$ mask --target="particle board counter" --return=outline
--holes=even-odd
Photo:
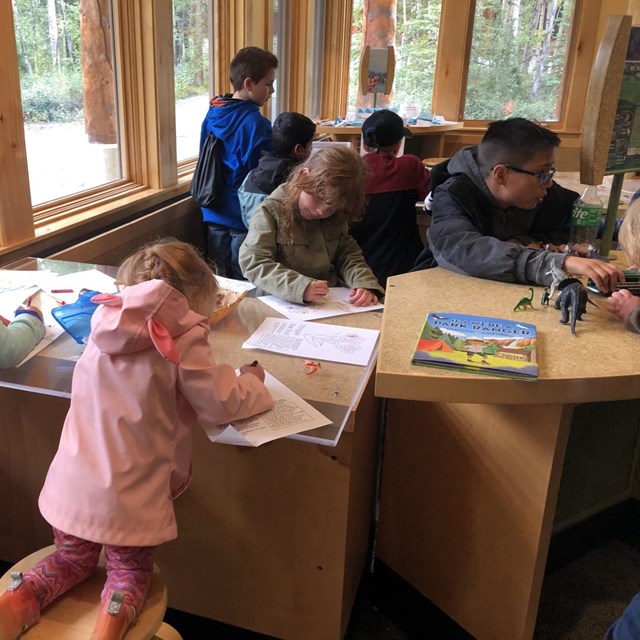
[[[479,640],[527,640],[532,639],[565,452],[574,404],[640,398],[640,358],[640,337],[625,330],[621,323],[607,312],[602,298],[597,309],[591,306],[573,337],[568,326],[559,325],[560,311],[540,305],[542,287],[535,287],[534,310],[512,311],[519,299],[529,294],[527,286],[479,280],[437,268],[391,278],[387,289],[375,394],[389,398],[382,477],[380,516],[376,555]],[[529,382],[411,365],[411,359],[428,312],[453,312],[520,320],[537,325],[540,380]]]
[[[244,299],[235,312],[212,329],[210,340],[217,360],[238,366],[257,357],[268,371],[331,418],[346,425],[336,447],[283,439],[255,448],[211,444],[198,428],[193,463],[193,483],[175,503],[180,537],[160,547],[156,558],[169,589],[169,606],[275,637],[294,640],[339,640],[344,634],[368,551],[372,523],[379,402],[373,395],[374,358],[367,368],[326,362],[314,376],[303,376],[301,358],[241,350],[241,344],[268,315],[279,315],[257,299]],[[0,558],[12,562],[52,542],[51,529],[38,513],[37,498],[57,445],[70,395],[73,359],[82,349],[65,335],[21,367],[0,372],[0,466],[4,488],[0,493]],[[329,323],[380,329],[381,313],[371,312],[323,320]],[[58,261],[25,260],[11,267],[29,269],[88,268]]]

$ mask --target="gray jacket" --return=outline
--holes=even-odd
[[[534,249],[523,246],[533,242],[559,244],[566,243],[568,239],[572,206],[578,194],[553,183],[543,201],[537,208],[530,210],[516,208],[502,209],[489,190],[476,160],[476,146],[462,150],[453,156],[447,168],[451,177],[434,190],[432,221],[427,233],[428,247],[418,259],[414,270],[438,265],[466,275],[507,282],[548,285],[552,282],[548,272],[553,264],[561,269],[566,254]],[[506,241],[511,239],[522,241],[523,245]]]

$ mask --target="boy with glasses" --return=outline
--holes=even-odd
[[[561,141],[555,133],[527,119],[515,117],[492,123],[478,146],[462,149],[450,159],[446,168],[449,177],[434,190],[432,206],[432,221],[427,233],[427,246],[418,258],[414,270],[439,266],[472,276],[508,282],[547,285],[551,284],[551,266],[556,267],[572,275],[589,276],[602,291],[615,290],[617,282],[623,280],[623,274],[609,263],[566,253],[572,207],[578,194],[553,182],[555,151]]]

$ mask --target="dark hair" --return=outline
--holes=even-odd
[[[276,56],[269,51],[256,47],[250,46],[242,49],[237,52],[230,64],[230,81],[235,92],[241,90],[245,79],[249,78],[255,83],[260,82],[267,74],[270,70],[278,68],[278,61]]]
[[[483,176],[487,176],[496,165],[504,164],[521,167],[537,153],[560,145],[560,139],[556,133],[530,120],[519,117],[514,117],[491,123],[478,147],[477,154],[478,161]]]
[[[296,145],[299,144],[305,147],[312,140],[316,130],[316,126],[311,119],[304,115],[297,112],[283,112],[278,116],[274,122],[272,132],[272,139],[275,155],[281,158],[285,158],[290,157]]]

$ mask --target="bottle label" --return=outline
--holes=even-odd
[[[602,207],[583,204],[577,204],[573,206],[572,215],[572,225],[579,227],[593,227],[599,225],[602,213]]]

